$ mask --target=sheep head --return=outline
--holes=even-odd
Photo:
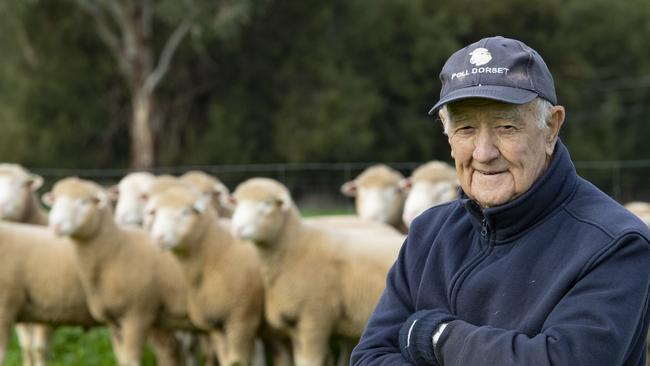
[[[13,164],[0,164],[0,220],[15,221],[21,221],[29,208],[29,202],[32,195],[42,184],[43,180],[40,176],[30,173],[19,165]]]
[[[103,215],[111,213],[108,195],[102,187],[93,182],[72,177],[63,179],[56,183],[51,191],[43,196],[43,202],[51,207],[49,215],[49,226],[57,235],[70,237],[83,240],[92,238],[97,232],[102,224]]]
[[[232,219],[231,228],[233,235],[240,239],[252,241],[257,244],[267,244],[275,242],[282,230],[288,215],[297,214],[295,206],[286,187],[277,181],[266,178],[252,178],[240,184],[236,189],[234,193],[235,210]]]
[[[145,209],[144,228],[149,231],[153,239],[162,249],[171,250],[178,254],[185,253],[192,248],[187,245],[195,242],[203,233],[205,220],[214,220],[213,214],[208,214],[210,201],[187,187],[173,187],[161,193],[153,195],[149,200]]]
[[[220,213],[229,213],[233,208],[230,202],[230,192],[226,186],[217,178],[201,171],[188,171],[180,177],[180,180],[193,187],[203,195],[211,199],[213,207]]]
[[[144,172],[138,172],[129,174],[122,179],[117,186],[112,187],[113,194],[117,202],[115,208],[115,219],[118,224],[126,226],[133,226],[138,227],[142,226],[142,219],[144,207],[146,201],[146,197],[155,178],[152,174]]]
[[[454,168],[443,162],[437,161],[433,161],[419,167],[413,172],[412,176],[402,181],[400,184],[405,191],[409,191],[405,204],[402,218],[407,227],[409,227],[413,219],[432,206],[456,199],[459,184],[456,172]]]
[[[405,198],[405,193],[399,188],[399,182],[404,178],[401,173],[385,165],[376,165],[368,168],[352,181],[343,184],[340,191],[347,196],[355,197],[355,203],[358,216],[364,219],[383,223],[394,226],[399,224],[401,220],[401,216]]]

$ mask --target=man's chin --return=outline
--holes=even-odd
[[[498,206],[505,204],[514,199],[514,195],[508,194],[504,193],[493,194],[491,195],[482,194],[471,196],[481,207],[486,208]]]

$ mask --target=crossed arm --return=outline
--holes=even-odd
[[[548,315],[539,333],[531,336],[515,329],[503,329],[480,324],[472,324],[457,317],[447,308],[415,309],[409,284],[404,248],[388,276],[387,286],[359,344],[352,354],[352,365],[461,365],[465,366],[492,365],[578,365],[603,366],[640,364],[642,355],[632,353],[642,347],[644,353],[648,325],[647,315],[650,280],[650,247],[646,241],[636,235],[629,235],[620,239],[610,247],[598,254]],[[434,352],[432,336],[442,323],[447,323]]]

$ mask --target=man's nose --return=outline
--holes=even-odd
[[[478,162],[484,163],[488,163],[496,159],[501,155],[494,141],[494,137],[489,130],[484,128],[480,128],[477,137],[476,135],[475,145],[472,157]]]

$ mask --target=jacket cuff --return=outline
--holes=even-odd
[[[447,313],[439,310],[421,310],[411,315],[402,326],[399,333],[399,342],[402,355],[410,362],[416,365],[430,365],[439,366],[435,354],[432,341],[433,334],[437,327],[442,323],[454,320],[455,318]]]

